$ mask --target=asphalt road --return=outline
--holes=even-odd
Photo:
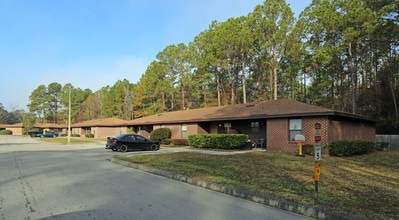
[[[106,151],[103,144],[76,144],[62,145],[45,143],[36,138],[12,136],[0,136],[0,220],[61,219],[138,219],[142,220],[167,219],[203,220],[266,219],[310,219],[306,217],[212,191],[131,168],[112,163],[108,160],[114,155],[122,153]]]

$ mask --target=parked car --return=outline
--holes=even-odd
[[[108,137],[105,149],[110,149],[113,151],[119,151],[124,152],[135,149],[148,150],[155,151],[160,149],[160,143],[156,141],[146,139],[146,138],[140,135],[134,134],[123,134],[116,137]]]
[[[48,131],[46,132],[45,132],[37,134],[37,137],[57,137],[58,135],[58,134],[54,132],[50,132]]]
[[[38,135],[44,133],[41,131],[28,131],[27,134],[31,137],[38,137]]]

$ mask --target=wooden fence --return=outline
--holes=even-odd
[[[390,151],[399,151],[399,135],[376,135],[376,142],[386,142],[390,143],[387,150]]]

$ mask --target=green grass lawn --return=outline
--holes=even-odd
[[[176,153],[152,155],[144,155],[128,157],[118,156],[118,159],[129,160],[129,161],[211,182],[248,190],[262,194],[349,215],[369,219],[399,219],[399,152],[378,152],[366,155],[341,158],[342,157],[324,157],[321,161],[321,176],[317,193],[315,193],[314,174],[314,156],[298,157],[291,153],[278,153],[263,151],[243,154],[224,156],[195,153]]]

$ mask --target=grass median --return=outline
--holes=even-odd
[[[378,152],[370,154],[350,157],[324,157],[321,161],[321,175],[317,194],[315,190],[314,175],[315,163],[313,156],[298,157],[291,153],[278,153],[263,151],[227,156],[188,152],[150,155],[139,155],[127,157],[121,155],[116,158],[188,176],[202,180],[251,191],[262,194],[320,208],[348,215],[368,219],[399,219],[399,152]]]

